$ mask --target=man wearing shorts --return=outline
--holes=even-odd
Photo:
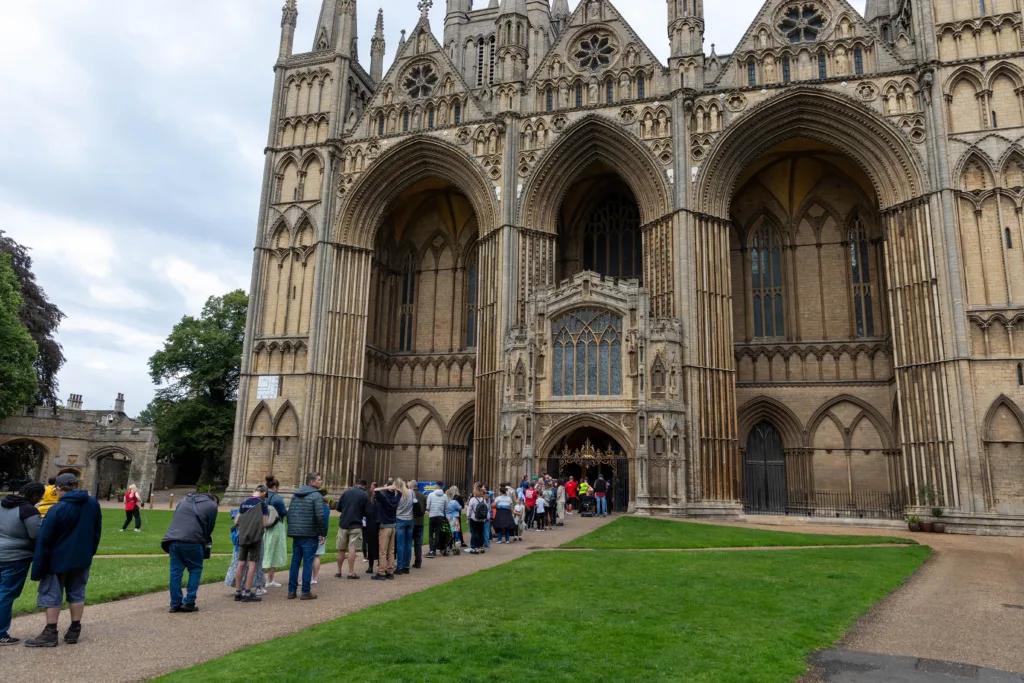
[[[65,473],[57,477],[55,483],[60,499],[48,512],[41,525],[33,559],[32,580],[39,581],[37,606],[46,610],[46,627],[39,636],[25,642],[26,647],[56,647],[58,643],[58,621],[65,594],[70,608],[71,624],[64,637],[65,644],[75,644],[79,641],[90,567],[100,541],[102,526],[100,504],[85,491],[77,490],[78,480],[75,474]]]
[[[345,555],[347,548],[348,562],[348,570],[347,579],[358,580],[359,576],[355,571],[355,563],[357,554],[362,544],[363,524],[363,519],[374,513],[367,489],[367,484],[366,480],[360,480],[357,486],[350,488],[342,494],[336,507],[340,514],[339,527],[337,538],[337,547],[338,551],[337,564],[338,570],[334,578],[342,578]]]

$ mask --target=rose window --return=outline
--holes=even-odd
[[[589,38],[581,40],[580,47],[575,56],[581,69],[597,70],[610,65],[616,49],[612,44],[610,38],[606,36],[594,35]]]
[[[826,24],[826,20],[818,7],[812,4],[806,4],[789,7],[785,12],[779,24],[779,30],[786,35],[791,43],[807,42],[816,40]]]
[[[403,87],[411,98],[416,99],[429,97],[433,92],[437,85],[439,79],[432,66],[428,64],[414,67],[406,77],[403,83]]]

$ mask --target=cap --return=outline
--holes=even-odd
[[[78,484],[78,479],[76,475],[71,473],[63,473],[58,476],[55,481],[55,486],[59,488],[76,487]]]

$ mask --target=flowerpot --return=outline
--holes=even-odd
[[[919,523],[908,523],[908,525],[909,531],[914,532],[920,532],[921,530],[921,524]]]
[[[945,523],[933,523],[933,533],[945,533],[946,527]]]
[[[922,532],[928,533],[932,533],[934,526],[932,522],[921,522],[920,526]]]
[[[117,498],[119,503],[123,503],[124,501],[125,496],[123,495],[118,495]]]

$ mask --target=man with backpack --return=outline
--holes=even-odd
[[[238,562],[236,570],[236,585],[235,601],[248,602],[260,602],[262,598],[252,592],[252,588],[256,572],[257,562],[261,562],[264,530],[269,525],[269,507],[266,501],[268,490],[263,484],[257,486],[251,497],[241,503],[235,522],[238,532],[237,544],[238,548]],[[245,581],[243,590],[243,576]]]
[[[425,513],[427,504],[427,496],[419,489],[418,482],[412,481],[409,485],[414,492],[417,500],[414,504],[413,537],[414,561],[412,568],[418,569],[422,567],[422,551]]]
[[[198,611],[196,600],[205,560],[209,559],[212,546],[212,537],[217,518],[219,502],[215,495],[195,492],[187,495],[177,507],[161,544],[163,549],[170,557],[170,578],[169,582],[170,600],[170,613],[193,613]],[[186,594],[182,598],[182,579],[187,568],[188,574]]]
[[[474,495],[469,502],[468,507],[471,532],[471,545],[470,554],[484,554],[484,530],[491,513],[490,505],[485,491],[478,484],[474,489]]]
[[[54,482],[61,497],[43,520],[36,543],[32,569],[32,580],[39,581],[37,606],[46,610],[46,627],[40,635],[25,642],[26,647],[56,647],[58,643],[58,621],[65,595],[70,606],[71,624],[64,637],[65,644],[75,644],[79,641],[90,568],[99,545],[102,529],[102,516],[99,502],[85,491],[79,490],[77,475],[66,473],[58,476]]]

